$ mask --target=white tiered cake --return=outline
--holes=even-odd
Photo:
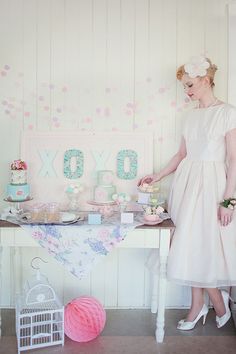
[[[93,195],[93,199],[95,202],[102,203],[113,202],[112,195],[116,193],[116,186],[113,185],[114,179],[114,175],[113,171],[109,170],[99,170],[101,171],[97,171],[97,184],[94,188]]]

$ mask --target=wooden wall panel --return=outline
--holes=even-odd
[[[0,0],[1,7],[0,18],[0,136],[2,151],[0,162],[1,171],[0,182],[3,187],[0,192],[2,208],[7,205],[2,200],[5,194],[4,187],[9,181],[9,161],[19,157],[21,130],[41,130],[114,131],[142,131],[153,132],[155,145],[153,157],[155,171],[164,166],[177,149],[181,136],[184,116],[190,106],[183,92],[181,84],[175,80],[176,68],[185,62],[191,56],[206,53],[219,67],[216,77],[216,94],[223,100],[227,100],[227,74],[228,66],[227,27],[228,21],[226,8],[227,0],[120,0]],[[55,280],[55,286],[66,303],[72,298],[85,293],[94,295],[100,299],[109,307],[150,306],[150,275],[144,266],[147,250],[116,250],[84,280],[79,282],[65,271],[60,281]],[[189,303],[189,293],[181,287],[169,285],[168,306],[181,306]],[[136,293],[129,286],[126,274],[129,265],[133,263]],[[162,192],[166,198],[172,177],[170,176],[161,183]],[[23,269],[26,275],[30,254],[23,250],[24,256]],[[58,268],[56,262],[47,274],[53,278]],[[4,257],[5,267],[9,265]]]

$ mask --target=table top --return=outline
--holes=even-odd
[[[171,219],[166,219],[168,220],[164,220],[162,223],[155,225],[150,226],[148,225],[143,225],[137,226],[137,229],[150,229],[154,228],[163,229],[173,229],[176,227]],[[0,220],[0,228],[3,228],[8,227],[6,228],[13,227],[20,227],[20,225],[3,220]]]

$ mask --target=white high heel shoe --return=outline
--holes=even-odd
[[[189,330],[193,329],[201,317],[203,317],[203,325],[205,324],[207,313],[208,315],[208,307],[204,304],[201,310],[197,316],[194,321],[185,321],[184,319],[179,321],[177,327],[177,329],[184,330]]]
[[[216,316],[216,320],[217,328],[221,328],[222,327],[227,323],[231,316],[231,312],[229,306],[229,299],[231,299],[233,301],[228,292],[221,290],[221,293],[223,298],[225,309],[226,311],[224,315],[220,317],[218,316]]]

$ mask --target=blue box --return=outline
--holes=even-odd
[[[102,219],[101,214],[97,213],[90,213],[92,214],[88,214],[88,224],[91,225],[100,225],[102,223]]]

